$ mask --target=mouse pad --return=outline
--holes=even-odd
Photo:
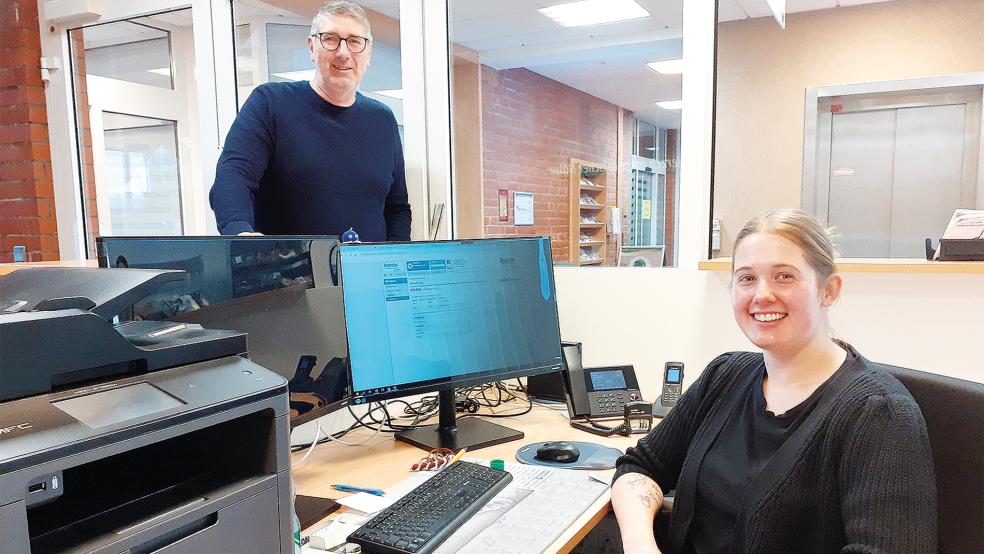
[[[573,441],[564,441],[576,446],[580,453],[579,458],[573,462],[552,462],[535,459],[536,451],[547,442],[560,442],[558,441],[547,441],[533,443],[522,447],[517,450],[516,457],[517,461],[524,464],[544,466],[557,468],[599,470],[614,468],[616,459],[623,454],[617,449],[593,443]]]

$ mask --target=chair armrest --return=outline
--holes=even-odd
[[[673,508],[674,498],[673,493],[676,491],[669,491],[671,492],[664,496],[663,501],[660,508],[659,515],[668,515],[672,513]]]

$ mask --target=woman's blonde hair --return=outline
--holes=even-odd
[[[802,250],[807,261],[818,275],[818,285],[823,286],[829,277],[837,271],[834,259],[834,250],[832,238],[833,230],[826,228],[813,216],[796,209],[781,209],[773,211],[766,211],[752,218],[737,234],[732,252],[734,254],[742,240],[752,234],[762,232],[777,234],[798,245]],[[732,262],[732,273],[734,270],[734,262]]]

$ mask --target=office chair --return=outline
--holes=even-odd
[[[938,504],[938,551],[942,553],[984,552],[984,384],[888,365],[889,370],[910,392],[920,407],[926,423],[931,446],[936,476]]]
[[[984,384],[939,375],[895,366],[886,366],[890,373],[908,389],[919,406],[926,422],[932,453],[937,485],[938,553],[984,553]],[[666,536],[669,516],[672,512],[674,490],[666,495],[655,526],[657,542],[662,545]]]

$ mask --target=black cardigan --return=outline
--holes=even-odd
[[[731,541],[731,552],[904,553],[936,552],[936,487],[927,431],[920,410],[909,392],[886,369],[858,355],[854,362],[832,376],[827,390],[813,411],[753,481],[742,492],[741,507]],[[764,361],[761,354],[741,352],[721,355],[706,368],[698,383],[689,388],[663,422],[618,460],[615,479],[626,473],[641,473],[655,480],[664,492],[676,489],[673,511],[668,525],[668,546],[671,552],[683,552],[693,517],[697,474],[702,460],[742,395],[737,392],[751,386]]]

